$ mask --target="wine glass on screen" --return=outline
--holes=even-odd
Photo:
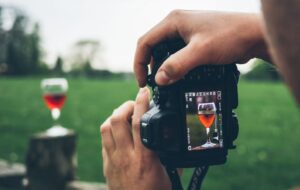
[[[211,147],[215,146],[215,144],[211,142],[209,134],[210,133],[210,129],[214,122],[216,113],[216,107],[214,102],[211,102],[207,103],[202,103],[198,104],[198,119],[201,124],[205,127],[206,131],[208,137],[207,138],[207,142],[201,147]]]
[[[42,79],[41,86],[44,100],[48,108],[50,109],[52,118],[54,122],[54,125],[49,129],[47,131],[48,134],[53,136],[60,135],[66,133],[66,129],[64,128],[59,124],[58,125],[58,120],[60,116],[61,110],[64,104],[66,98],[66,94],[68,89],[68,83],[66,79],[64,78],[50,78],[46,79]]]

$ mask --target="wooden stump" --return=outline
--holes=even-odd
[[[21,189],[22,187],[23,178],[25,177],[26,170],[25,172],[25,167],[23,164],[17,163],[8,163],[8,162],[4,160],[0,160],[0,190],[2,186],[3,187],[12,188]]]
[[[76,142],[77,136],[74,131],[68,130],[61,127],[56,129],[51,128],[51,129],[47,131],[42,133],[36,134],[32,137],[30,141],[29,148],[26,159],[27,175],[27,182],[26,189],[31,190],[64,190],[68,182],[75,179],[76,159]]]

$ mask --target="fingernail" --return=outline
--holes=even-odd
[[[159,70],[155,77],[155,81],[159,84],[164,85],[170,84],[172,81],[172,80],[164,70],[160,70],[160,72]]]

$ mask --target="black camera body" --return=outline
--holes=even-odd
[[[239,73],[235,64],[225,65],[208,65],[200,66],[194,69],[187,74],[180,80],[173,84],[166,86],[160,86],[156,84],[154,78],[157,71],[160,66],[169,56],[185,46],[183,41],[180,40],[176,41],[168,41],[158,44],[153,50],[152,55],[154,62],[151,72],[148,76],[147,83],[152,89],[153,95],[150,110],[143,115],[141,119],[141,139],[143,144],[148,148],[157,152],[162,163],[167,166],[174,167],[195,167],[207,165],[225,164],[227,155],[229,149],[235,148],[233,141],[237,138],[238,132],[238,121],[233,109],[237,108],[238,104],[237,83],[238,83]]]

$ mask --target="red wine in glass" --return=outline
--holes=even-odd
[[[44,99],[45,101],[47,106],[50,110],[55,109],[61,109],[63,107],[66,97],[66,95],[64,94],[46,94],[44,95]]]
[[[206,128],[210,128],[212,125],[215,119],[215,114],[198,114],[198,119],[201,124],[202,122],[202,125]]]
[[[67,134],[68,134],[68,130],[57,123],[58,118],[59,119],[62,107],[63,107],[66,98],[66,94],[68,89],[68,83],[66,79],[64,78],[49,78],[47,79],[43,79],[41,83],[41,86],[44,100],[47,106],[51,111],[51,115],[54,122],[54,123],[51,128],[50,128],[46,131],[46,135],[55,137],[59,136],[63,136]]]
[[[43,92],[43,97],[47,106],[51,111],[51,114],[54,121],[58,120],[59,116],[60,116],[60,112],[64,104],[66,97],[66,93],[68,88],[68,84],[66,79],[64,78],[49,78],[47,79],[43,79],[41,83],[41,87]],[[58,127],[58,124],[53,125]]]
[[[209,102],[211,103],[202,103],[198,104],[198,119],[200,123],[201,124],[206,128],[207,136],[208,136],[207,141],[204,145],[201,146],[205,147],[213,147],[215,144],[210,141],[209,132],[210,132],[210,128],[213,124],[215,119],[216,111],[216,107],[214,102]]]

